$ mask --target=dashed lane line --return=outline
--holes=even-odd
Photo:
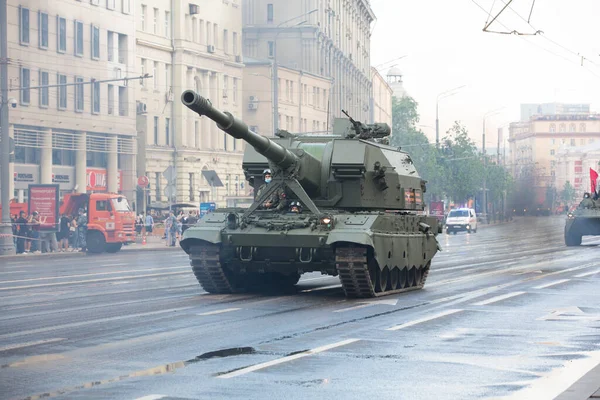
[[[422,323],[446,316],[458,313],[464,311],[463,309],[452,309],[443,312],[426,317],[408,322],[385,329],[389,331],[394,331],[399,330],[413,326]]]
[[[584,277],[589,276],[600,273],[600,268],[599,270],[591,271],[588,272],[575,275],[576,278],[580,278]]]
[[[199,316],[207,316],[221,314],[236,311],[241,310],[241,308],[229,308],[227,309],[217,310],[209,312],[202,313],[196,314]]]
[[[560,279],[562,280],[558,280],[554,281],[541,285],[533,287],[533,289],[542,289],[554,286],[571,281],[571,279]]]
[[[357,342],[361,339],[347,339],[342,341],[327,345],[303,352],[278,359],[258,364],[237,370],[218,376],[218,378],[224,379],[228,379],[260,370],[273,366],[296,360],[302,358],[330,350],[339,347]]]
[[[53,338],[51,339],[50,339],[21,343],[0,347],[0,352],[18,349],[26,347],[36,346],[38,345],[52,343],[62,341],[67,339],[63,338]]]
[[[526,292],[521,291],[519,292],[513,292],[502,295],[496,296],[489,299],[478,302],[472,305],[479,306],[487,305],[491,304],[504,300],[522,295],[526,293]]]

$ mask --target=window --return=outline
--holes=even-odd
[[[41,154],[41,149],[39,148],[16,146],[15,149],[15,162],[17,163],[36,164],[40,164]]]
[[[566,125],[563,123],[559,125],[559,132],[563,133],[566,132]]]
[[[92,113],[95,114],[99,114],[100,112],[100,83],[95,81],[96,80],[92,79],[94,81],[92,84]]]
[[[91,0],[91,4],[93,5],[97,5],[95,6],[99,5],[99,1],[101,0]]]
[[[193,173],[189,173],[189,184],[190,188],[189,195],[189,199],[190,201],[194,201],[195,200],[194,196],[195,192],[194,186],[195,178],[195,174]]]
[[[586,125],[585,123],[581,123],[580,126],[580,132],[586,132]]]
[[[39,47],[43,49],[48,49],[48,32],[49,28],[48,23],[48,13],[38,12],[38,20],[39,42]]]
[[[92,25],[91,28],[91,42],[92,40],[91,47],[91,53],[92,59],[98,60],[100,57],[100,31],[99,27]]]
[[[49,88],[47,87],[49,84],[49,74],[47,71],[43,71],[39,70],[39,82],[40,86],[47,86],[40,88],[39,93],[39,106],[44,108],[48,107],[49,103]]]
[[[141,29],[142,31],[146,31],[146,12],[147,6],[142,4],[141,7],[140,22],[141,20]]]
[[[229,52],[228,33],[228,30],[224,28],[223,33],[223,47],[225,54],[228,54]]]
[[[553,149],[550,150],[550,155],[555,155],[555,150]]]
[[[108,61],[114,61],[115,57],[114,56],[114,39],[115,33],[111,31],[107,31],[107,57]]]
[[[159,118],[160,117],[156,116],[154,118],[154,144],[157,145],[158,143],[158,130]]]
[[[274,56],[274,42],[272,41],[268,41],[268,56],[269,58],[273,58]]]
[[[226,152],[227,150],[227,142],[228,134],[225,133],[223,136],[223,148]]]
[[[555,145],[556,140],[555,139],[551,139],[551,144],[554,145]]]
[[[110,210],[110,206],[108,200],[97,200],[96,203],[96,211],[108,211]]]
[[[116,0],[107,0],[107,9],[114,10],[116,7]]]
[[[83,77],[78,77],[78,75],[75,79],[76,86],[75,87],[75,111],[80,112],[84,110],[84,87],[83,83],[84,81]]]
[[[142,58],[141,61],[141,76],[144,76],[146,73],[146,59]],[[145,87],[145,79],[143,78],[141,79],[140,80],[140,85],[141,87]]]
[[[206,44],[208,45],[212,44],[211,37],[211,30],[212,24],[209,22],[207,22],[206,25]]]
[[[213,24],[213,45],[217,48],[219,45],[219,39],[218,41],[219,35],[219,27],[217,23]]]
[[[21,68],[20,75],[20,85],[22,89],[20,92],[20,100],[21,104],[25,105],[29,105],[30,101],[30,69],[26,68]]]
[[[556,126],[555,124],[551,124],[549,129],[550,133],[555,133],[556,131]]]
[[[126,14],[130,14],[131,10],[131,0],[122,0],[122,13]]]
[[[71,150],[59,149],[52,148],[52,164],[54,165],[75,166],[75,151]],[[68,144],[72,144],[72,140],[70,140]],[[67,141],[63,139],[61,141]],[[52,146],[56,146],[56,142],[55,144]]]
[[[228,83],[229,81],[228,76],[224,75],[223,78],[223,98],[225,99],[224,102],[227,102],[228,94]]]
[[[233,32],[233,39],[232,37],[233,45],[233,54],[237,56],[238,54],[239,56],[238,49],[238,36],[237,32]]]
[[[204,44],[208,44],[207,40],[206,33],[204,26],[204,20],[200,19],[199,18],[198,25],[199,39],[199,43]]]
[[[236,151],[237,149],[237,139],[234,138],[233,141],[233,151]]]
[[[83,22],[77,21],[74,22],[75,28],[75,55],[80,56],[84,55],[83,54],[83,46],[84,44],[83,39],[83,28],[84,30]]]
[[[165,118],[165,133],[166,145],[169,146],[171,145],[170,128],[170,118]]]
[[[158,34],[158,22],[159,10],[156,8],[154,8],[153,21],[153,32],[154,34]]]
[[[114,114],[114,85],[110,84],[108,84],[107,97],[107,108],[109,116]]]
[[[156,173],[155,174],[155,182],[156,182],[155,187],[156,195],[155,193],[156,201],[160,201],[161,199],[161,174],[162,173],[158,172]]]
[[[127,87],[125,87],[119,86],[119,96],[118,100],[119,106],[119,115],[122,116],[127,116],[129,111],[128,104],[128,96]]]
[[[64,86],[59,86],[58,89],[58,109],[61,110],[65,110],[67,107],[67,77],[66,75],[58,74],[58,78],[57,80],[59,85],[66,85]]]
[[[570,139],[570,146],[575,146],[576,144],[576,143],[575,139]]]
[[[153,64],[153,87],[156,91],[158,88],[158,79],[159,81],[158,72],[158,62],[155,61]]]
[[[268,4],[267,5],[267,22],[272,23],[274,14],[273,5],[274,4],[270,3]]]
[[[20,30],[19,28],[20,34],[20,44],[24,45],[28,45],[30,43],[29,32],[29,9],[21,7],[19,9]]]
[[[60,53],[64,53],[68,50],[66,48],[67,43],[66,22],[66,18],[58,17],[57,15],[57,51]]]
[[[86,154],[86,163],[87,167],[91,167],[106,168],[107,166],[107,154],[109,153],[88,151]]]
[[[576,125],[575,123],[571,123],[569,126],[569,132],[576,132]]]
[[[165,64],[165,85],[170,91],[171,81],[171,71],[170,64]]]
[[[167,11],[165,11],[164,19],[165,37],[170,37],[170,13]]]
[[[233,85],[232,92],[233,90],[232,96],[232,100],[235,105],[237,102],[238,83],[238,79],[237,78],[233,78]]]

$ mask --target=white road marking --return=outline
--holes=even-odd
[[[105,278],[89,280],[74,281],[45,284],[41,284],[24,286],[17,286],[0,288],[0,291],[22,289],[26,289],[42,287],[47,287],[69,285],[73,284],[88,283],[92,283],[121,280],[124,279],[143,278],[157,276],[179,275],[183,274],[187,274],[190,272],[171,272],[169,273],[150,274],[142,275],[134,275],[118,277],[110,278]]]
[[[554,281],[541,285],[533,287],[533,289],[542,289],[557,285],[570,281],[570,279],[560,279],[562,280],[558,280]]]
[[[472,305],[479,306],[480,306],[492,304],[500,301],[518,296],[519,296],[526,293],[527,292],[512,292],[502,295],[497,296],[486,300],[475,303]]]
[[[431,316],[411,321],[385,329],[389,331],[394,331],[402,329],[433,320],[439,318],[457,313],[465,311],[461,309],[452,309]]]
[[[398,299],[385,299],[383,300],[378,300],[366,302],[361,302],[362,304],[356,306],[340,309],[334,311],[332,312],[338,313],[350,311],[376,305],[387,305],[394,306],[398,303]]]
[[[258,364],[218,376],[217,378],[226,379],[235,377],[284,363],[295,360],[315,354],[357,342],[361,339],[348,339],[339,342],[323,346],[310,350],[278,359]]]
[[[114,264],[106,264],[99,266],[102,267],[108,267],[117,266],[121,266],[130,265],[126,263],[116,263]]]
[[[589,357],[581,359],[573,359],[566,361],[565,365],[561,368],[553,370],[542,378],[532,381],[529,387],[513,393],[501,399],[509,400],[554,399],[570,387],[595,367],[600,364],[600,351],[594,351],[585,354]]]
[[[594,270],[596,271],[592,271],[575,275],[575,277],[579,278],[588,276],[600,273],[600,270]]]
[[[229,309],[225,309],[208,312],[196,314],[199,316],[206,316],[219,314],[236,311],[240,310],[242,308],[227,308]]]
[[[136,400],[159,400],[163,398],[167,397],[167,395],[155,394],[150,394],[152,395],[148,395],[135,399]]]
[[[336,284],[338,285],[333,285],[321,287],[310,289],[300,291],[300,293],[303,293],[317,291],[329,289],[336,288],[341,288],[341,284]]]
[[[0,348],[0,352],[5,351],[17,349],[21,348],[34,346],[42,344],[52,343],[60,341],[67,340],[64,338],[52,338],[54,339],[50,339],[28,342],[22,343],[4,346]]]
[[[52,280],[72,278],[87,277],[95,276],[112,275],[120,273],[142,272],[155,271],[165,270],[180,269],[186,269],[190,266],[175,266],[177,267],[152,268],[125,270],[105,272],[94,273],[86,274],[68,275],[48,277],[33,278],[27,279],[16,280],[0,281],[0,284],[10,284],[14,283],[35,281],[46,280]]]

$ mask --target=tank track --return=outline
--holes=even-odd
[[[224,294],[233,293],[235,289],[222,267],[220,261],[220,249],[218,245],[208,244],[195,245],[190,248],[189,255],[193,272],[203,289],[210,293],[219,294]]]
[[[349,247],[338,247],[335,251],[335,260],[336,266],[343,289],[347,297],[366,298],[373,297],[377,297],[406,292],[423,288],[429,272],[429,264],[421,269],[422,274],[419,281],[416,285],[412,285],[402,288],[392,289],[388,286],[386,291],[380,291],[376,290],[376,285],[371,278],[369,271],[369,255],[366,247],[358,246],[351,246]]]

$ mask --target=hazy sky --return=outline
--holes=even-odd
[[[551,102],[574,102],[591,103],[594,111],[600,110],[600,0],[536,0],[530,22],[535,29],[526,23],[533,0],[513,0],[511,6],[525,21],[507,8],[491,26],[489,30],[508,30],[531,33],[539,29],[545,33],[535,36],[502,35],[481,32],[489,15],[474,3],[488,10],[493,7],[492,14],[496,15],[508,0],[371,0],[371,5],[377,17],[371,40],[371,63],[376,66],[404,55],[408,56],[396,62],[404,76],[404,85],[408,93],[418,101],[421,118],[422,130],[431,138],[435,138],[435,109],[436,97],[440,92],[463,85],[468,85],[455,95],[440,101],[440,138],[456,119],[466,125],[473,139],[480,147],[483,115],[490,110],[505,107],[501,114],[487,118],[486,147],[496,147],[497,127],[519,119],[519,104],[524,103]],[[586,56],[583,68],[578,54]],[[504,137],[508,137],[508,127],[504,127]],[[379,69],[385,76],[388,67]]]

